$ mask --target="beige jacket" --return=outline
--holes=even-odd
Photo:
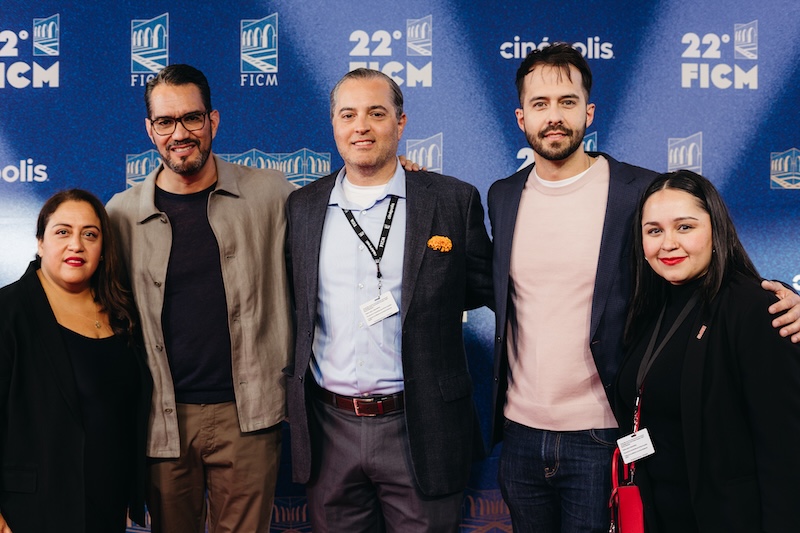
[[[281,422],[285,415],[285,388],[281,371],[288,363],[292,348],[292,332],[289,296],[284,258],[285,222],[285,199],[294,188],[279,171],[252,168],[228,163],[214,155],[218,176],[216,188],[209,197],[208,214],[210,224],[219,244],[221,268],[227,299],[235,397],[241,431],[248,432],[269,427]],[[161,318],[164,301],[164,288],[173,233],[167,216],[155,207],[155,180],[160,167],[147,176],[144,182],[114,196],[107,206],[131,280],[134,296],[140,312],[149,365],[154,381],[153,400],[148,433],[148,456],[166,458],[179,457],[179,436],[174,389],[165,347]]]

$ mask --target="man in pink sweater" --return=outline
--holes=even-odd
[[[498,479],[516,531],[555,532],[605,532],[609,527],[607,504],[610,491],[610,460],[619,436],[609,399],[623,353],[622,341],[630,289],[629,242],[633,213],[641,193],[656,175],[652,171],[619,162],[606,154],[584,152],[583,136],[594,117],[595,105],[589,102],[593,76],[585,59],[567,43],[532,51],[519,68],[516,80],[520,102],[516,120],[534,150],[534,164],[492,185],[487,198],[494,242],[493,270],[496,313],[493,428],[494,441],[504,440]],[[764,283],[785,298],[770,308],[771,313],[792,309],[774,322],[783,336],[794,334],[793,341],[800,342],[800,297],[778,284]]]

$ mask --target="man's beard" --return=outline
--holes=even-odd
[[[566,159],[576,151],[582,144],[585,133],[585,127],[580,130],[577,135],[575,131],[563,126],[549,126],[540,132],[526,135],[529,143],[535,152],[546,160],[555,161],[561,161]],[[566,137],[558,147],[550,147],[545,144],[544,136],[553,131],[558,131],[564,133]]]
[[[200,142],[196,141],[190,141],[188,142],[172,143],[167,146],[167,155],[163,158],[164,164],[177,174],[182,175],[194,175],[202,169],[206,162],[210,154],[210,146],[207,150],[203,150]],[[199,153],[199,157],[193,160],[188,160],[178,157],[174,157],[170,149],[175,146],[187,145],[188,144],[193,144],[197,146]]]

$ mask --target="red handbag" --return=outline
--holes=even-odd
[[[609,501],[609,506],[611,513],[611,521],[609,533],[644,533],[643,507],[639,487],[633,484],[632,478],[629,474],[631,465],[623,465],[623,479],[620,485],[618,466],[622,461],[618,447],[614,453],[612,460],[612,492]]]

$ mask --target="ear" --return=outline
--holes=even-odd
[[[42,257],[43,249],[43,240],[39,239],[36,241],[38,242],[37,247],[37,254],[40,258]]]
[[[586,118],[586,127],[588,128],[593,122],[595,110],[595,104],[593,103],[589,103],[588,105],[587,103]]]
[[[215,138],[219,126],[220,118],[219,111],[215,109],[208,113],[208,117],[211,123],[211,129],[212,139]]]
[[[517,120],[517,124],[520,130],[524,131],[525,133],[524,114],[524,110],[521,108],[517,108],[515,111],[515,115]]]
[[[152,130],[152,125],[149,119],[150,118],[145,118],[145,126],[147,134],[153,144],[156,144],[154,133]]]
[[[407,117],[405,113],[403,113],[400,118],[398,122],[398,139],[401,138],[405,127],[407,123]]]

